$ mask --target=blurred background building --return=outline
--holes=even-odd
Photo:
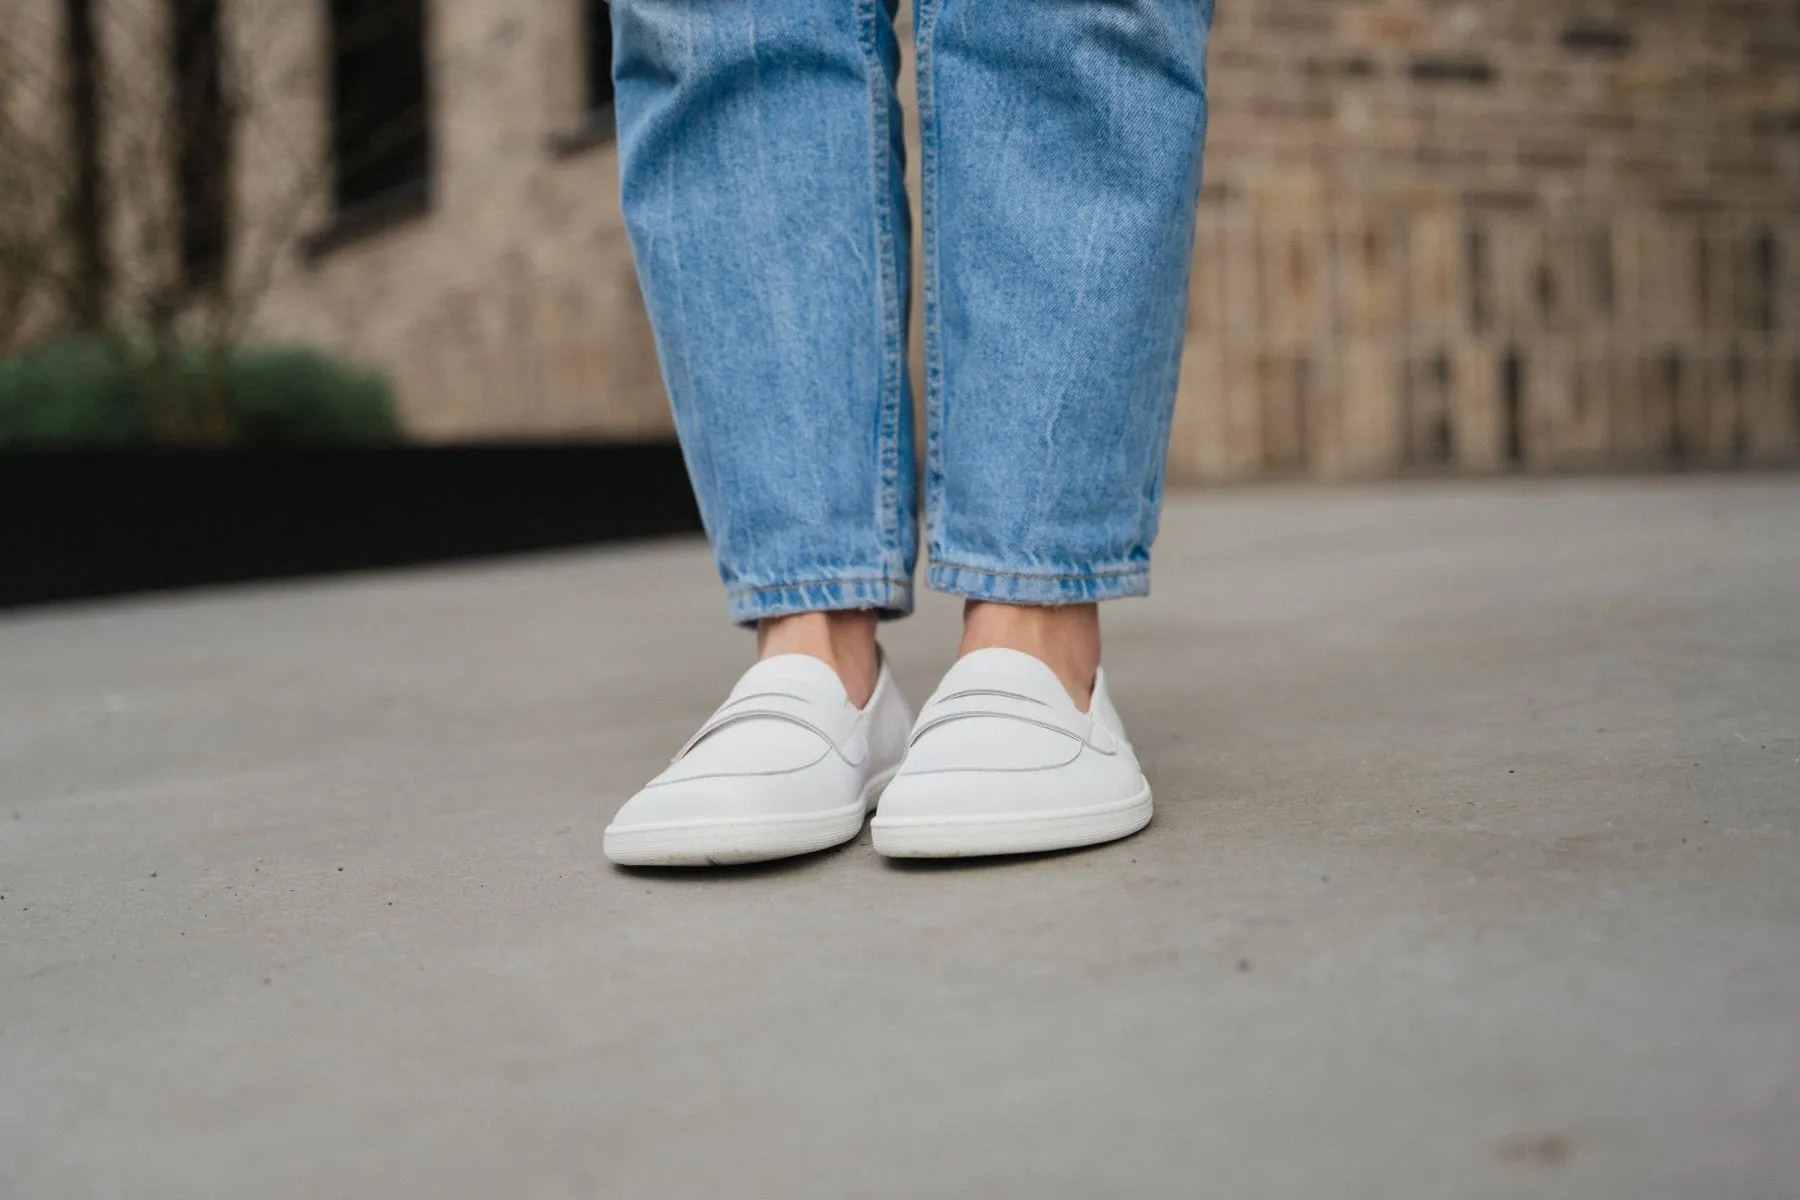
[[[1800,8],[1789,0],[1231,0],[1219,8],[1211,54],[1212,125],[1171,474],[1176,479],[1370,475],[1419,468],[1477,470],[1788,462],[1800,455]],[[405,430],[417,439],[664,438],[672,432],[618,208],[606,3],[581,0],[9,0],[0,53],[0,351],[17,350],[78,328],[160,321],[195,327],[214,340],[300,341],[383,369],[395,385]]]

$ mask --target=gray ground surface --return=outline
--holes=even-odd
[[[699,874],[620,873],[599,858],[601,826],[720,698],[747,657],[697,542],[14,614],[0,626],[0,1197],[1024,1196],[1793,1198],[1800,1195],[1800,478],[1247,490],[1172,501],[1152,600],[1115,606],[1108,655],[1117,695],[1159,794],[1151,830],[1107,849],[993,865],[889,867],[865,844],[779,867]],[[937,598],[886,638],[910,695],[921,700],[953,647],[955,607]]]

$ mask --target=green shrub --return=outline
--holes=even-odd
[[[244,440],[257,443],[322,442],[375,443],[397,441],[401,435],[391,388],[383,375],[303,348],[266,347],[245,349],[230,357],[224,371],[229,415]]]
[[[189,346],[164,362],[134,346],[128,354],[94,338],[62,342],[0,365],[0,447],[115,446],[180,443],[272,445],[392,442],[401,436],[391,388],[380,374],[302,347],[233,347],[219,360]]]
[[[142,400],[133,375],[110,349],[94,341],[69,341],[0,364],[0,446],[58,446],[78,444],[114,446],[150,441],[149,405]]]

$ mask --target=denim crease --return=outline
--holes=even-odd
[[[922,540],[928,586],[962,596],[1042,605],[1146,594],[1180,359],[1206,118],[1205,56],[1211,0],[917,0],[915,26],[920,118],[925,432],[923,488],[918,487],[906,350],[911,234],[905,191],[894,0],[615,0],[615,67],[623,208],[675,418],[734,621],[839,607],[906,614]]]

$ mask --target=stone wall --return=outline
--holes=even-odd
[[[427,4],[435,159],[430,204],[422,211],[351,234],[336,229],[329,201],[326,6],[323,0],[224,0],[242,118],[236,131],[232,249],[226,304],[254,338],[310,342],[383,368],[394,378],[409,432],[425,440],[552,437],[661,438],[673,432],[619,210],[616,155],[605,140],[578,154],[551,145],[582,124],[577,3],[504,0]],[[168,163],[151,161],[170,107],[165,52],[167,0],[92,0],[101,55],[113,257],[121,307],[129,314],[169,291],[172,211]],[[65,88],[59,61],[63,0],[9,0],[0,61],[29,60],[32,73],[9,75],[0,100],[21,113]],[[35,141],[54,149],[64,134],[42,121]]]
[[[1800,452],[1800,7],[1782,0],[1627,0],[1573,5],[1535,0],[1448,3],[1396,0],[1242,0],[1220,6],[1210,62],[1213,120],[1172,472],[1186,477],[1227,478],[1277,473],[1370,474],[1415,467],[1464,469],[1781,461]]]
[[[0,354],[32,342],[53,329],[59,305],[46,279],[74,273],[66,245],[55,233],[69,210],[66,182],[70,168],[66,148],[69,138],[69,112],[60,100],[63,89],[59,60],[60,24],[52,20],[48,0],[30,0],[33,8],[0,21]]]
[[[1211,61],[1213,119],[1171,478],[1386,474],[1414,468],[1470,470],[1790,461],[1800,456],[1800,8],[1790,0],[1226,0],[1218,12]],[[307,187],[325,156],[323,3],[230,0],[234,43],[257,93],[242,132],[236,195],[248,247],[236,256],[261,336],[310,340],[385,366],[398,382],[407,423],[422,438],[665,436],[671,429],[618,209],[616,156],[610,143],[559,154],[549,142],[577,122],[580,65],[574,0],[469,0],[428,6],[436,166],[428,211],[310,254],[332,214]],[[8,28],[53,28],[61,0],[15,0],[24,14]],[[124,64],[143,39],[114,34],[106,54]],[[123,19],[153,0],[95,0]]]
[[[619,209],[616,153],[608,141],[574,154],[552,150],[551,142],[580,125],[578,6],[571,1],[488,0],[428,6],[435,156],[431,209],[417,217],[310,255],[297,246],[277,262],[276,278],[258,308],[258,326],[269,336],[308,338],[383,365],[395,378],[409,430],[423,439],[590,437],[625,439],[670,436],[672,427]],[[283,40],[260,74],[289,82],[278,102],[268,105],[268,125],[290,124],[286,137],[261,137],[261,144],[323,146],[326,137],[318,97],[324,39],[321,4],[288,5],[284,19],[300,27]],[[320,203],[311,207],[302,236],[325,228],[330,213]]]

